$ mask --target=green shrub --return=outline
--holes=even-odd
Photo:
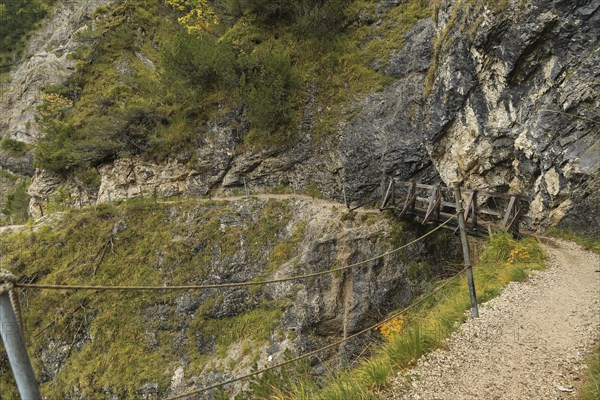
[[[281,23],[297,23],[299,27],[303,27],[302,34],[317,35],[321,33],[328,33],[338,30],[345,20],[345,10],[351,2],[350,0],[298,0],[294,1],[284,0],[226,0],[221,2],[221,6],[230,14],[238,17],[245,14],[251,14],[260,22],[271,25]]]
[[[262,21],[266,23],[271,23],[283,20],[288,21],[292,20],[296,14],[296,5],[294,1],[284,0],[239,0],[230,3],[235,3],[238,9],[247,12],[254,14],[256,16]]]
[[[27,182],[22,182],[16,186],[15,190],[7,197],[6,203],[2,211],[3,214],[10,218],[10,222],[16,224],[24,223],[28,218],[28,208],[30,197],[27,192]]]
[[[62,172],[76,169],[82,167],[86,167],[98,165],[103,162],[116,157],[119,151],[124,147],[112,137],[112,127],[116,127],[117,122],[107,117],[98,117],[90,121],[91,125],[88,129],[77,129],[73,125],[58,123],[49,127],[44,138],[37,145],[35,157],[35,166],[49,171]]]
[[[177,155],[178,159],[190,159],[193,155],[194,146],[198,144],[199,137],[195,130],[184,116],[180,115],[168,124],[160,124],[152,133],[149,138],[148,145],[148,151],[149,155],[158,160],[165,159],[170,156]]]
[[[4,138],[0,143],[0,147],[7,152],[12,155],[17,156],[21,156],[25,154],[29,148],[29,147],[26,143],[22,142],[9,138]]]
[[[347,10],[351,0],[327,0],[329,1],[311,2],[299,2],[297,7],[301,8],[296,20],[296,28],[301,35],[322,38],[327,38],[341,31],[346,27],[348,20]]]
[[[83,126],[77,127],[70,124],[56,122],[48,125],[45,137],[38,143],[35,158],[35,165],[40,168],[56,172],[72,171],[76,169],[93,167],[118,157],[134,154],[140,154],[146,151],[151,134],[159,123],[159,119],[155,108],[151,105],[143,104],[134,104],[116,110],[110,115],[97,115],[89,117]]]
[[[242,94],[242,98],[247,109],[247,115],[251,130],[254,131],[250,141],[256,143],[272,142],[287,138],[283,134],[293,117],[294,96],[300,86],[300,80],[283,48],[278,46],[276,42],[265,42],[255,48],[251,55],[240,60],[246,73],[241,77],[240,89]]]
[[[213,90],[233,87],[237,85],[239,75],[236,71],[236,55],[232,46],[226,42],[220,42],[207,34],[192,34],[185,32],[180,32],[173,39],[162,51],[161,58],[163,73],[163,79],[166,85],[174,85],[175,90],[185,91],[187,87],[191,88],[196,99],[202,99]],[[186,95],[191,95],[188,91]]]

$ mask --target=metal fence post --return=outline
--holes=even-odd
[[[464,211],[462,211],[462,204],[460,188],[460,183],[454,181],[454,190],[456,205],[458,222],[459,226],[464,260],[464,264],[466,268],[466,272],[470,296],[471,308],[472,317],[478,318],[479,316],[476,294],[469,247],[464,218]]]
[[[8,291],[4,290],[0,295],[0,333],[17,385],[22,400],[41,400],[38,384],[25,347],[23,337],[17,321],[9,295]]]

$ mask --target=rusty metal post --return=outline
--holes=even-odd
[[[458,222],[460,231],[464,261],[468,283],[471,305],[471,312],[473,317],[478,318],[479,316],[476,294],[471,260],[470,257],[470,252],[466,230],[465,226],[464,213],[462,210],[462,204],[460,188],[460,182],[454,182],[454,190],[456,205]]]

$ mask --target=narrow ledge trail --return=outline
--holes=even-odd
[[[600,256],[565,241],[548,239],[544,245],[548,258],[549,268],[538,272],[524,282],[509,284],[500,295],[481,306],[479,319],[469,319],[446,341],[447,349],[439,349],[420,358],[414,368],[400,373],[393,380],[388,399],[400,400],[484,399],[488,400],[523,399],[575,399],[585,367],[583,362],[600,336]]]

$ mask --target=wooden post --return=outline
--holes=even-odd
[[[349,207],[347,199],[345,185],[343,187],[343,196],[344,204],[346,208],[350,208]]]
[[[477,215],[478,209],[477,211],[478,206],[477,199],[478,194],[478,190],[473,190],[473,194],[472,192],[473,197],[471,206],[472,214],[472,229],[475,230],[477,229]]]
[[[416,180],[413,180],[411,184],[410,195],[414,197],[410,205],[410,209],[411,213],[415,213],[416,204],[417,190],[417,185]]]
[[[435,216],[439,221],[439,216],[442,199],[441,194],[440,185],[439,185],[432,188],[432,191],[430,196],[429,201],[428,207],[424,218],[422,222],[422,226],[426,224]]]
[[[29,359],[15,314],[8,293],[0,294],[0,332],[5,350],[7,354],[21,398],[25,400],[41,400],[38,384]]]
[[[516,196],[515,209],[515,220],[513,226],[514,231],[515,235],[519,236],[520,234],[520,230],[521,210],[521,206],[520,202],[521,202],[520,196]]]
[[[391,179],[387,190],[385,194],[381,205],[380,210],[381,211],[385,208],[389,201],[389,197],[392,191],[393,183],[394,182],[393,179]]]
[[[502,224],[505,229],[509,229],[509,224],[511,215],[512,215],[515,204],[516,198],[515,196],[511,196],[503,219],[503,223]]]
[[[439,183],[436,188],[436,200],[435,217],[436,221],[440,221],[441,206],[443,199],[441,189],[441,183]]]
[[[471,313],[474,318],[478,318],[479,316],[476,294],[469,247],[464,218],[464,212],[462,211],[462,203],[460,189],[460,183],[456,182],[454,184],[454,191],[456,204],[458,223],[460,230],[464,262],[466,269],[471,305]]]
[[[520,214],[520,200],[519,196],[512,196],[511,199],[512,208],[508,209],[511,211],[510,216],[507,209],[507,216],[505,216],[505,220],[510,222],[504,222],[504,226],[507,231],[511,231],[516,238],[519,234],[519,224],[521,215]],[[512,203],[514,198],[514,204]],[[512,216],[512,219],[509,218]]]
[[[414,180],[410,185],[408,189],[408,193],[403,207],[398,216],[401,217],[407,213],[410,208],[414,213],[417,194],[416,193],[416,183]]]

